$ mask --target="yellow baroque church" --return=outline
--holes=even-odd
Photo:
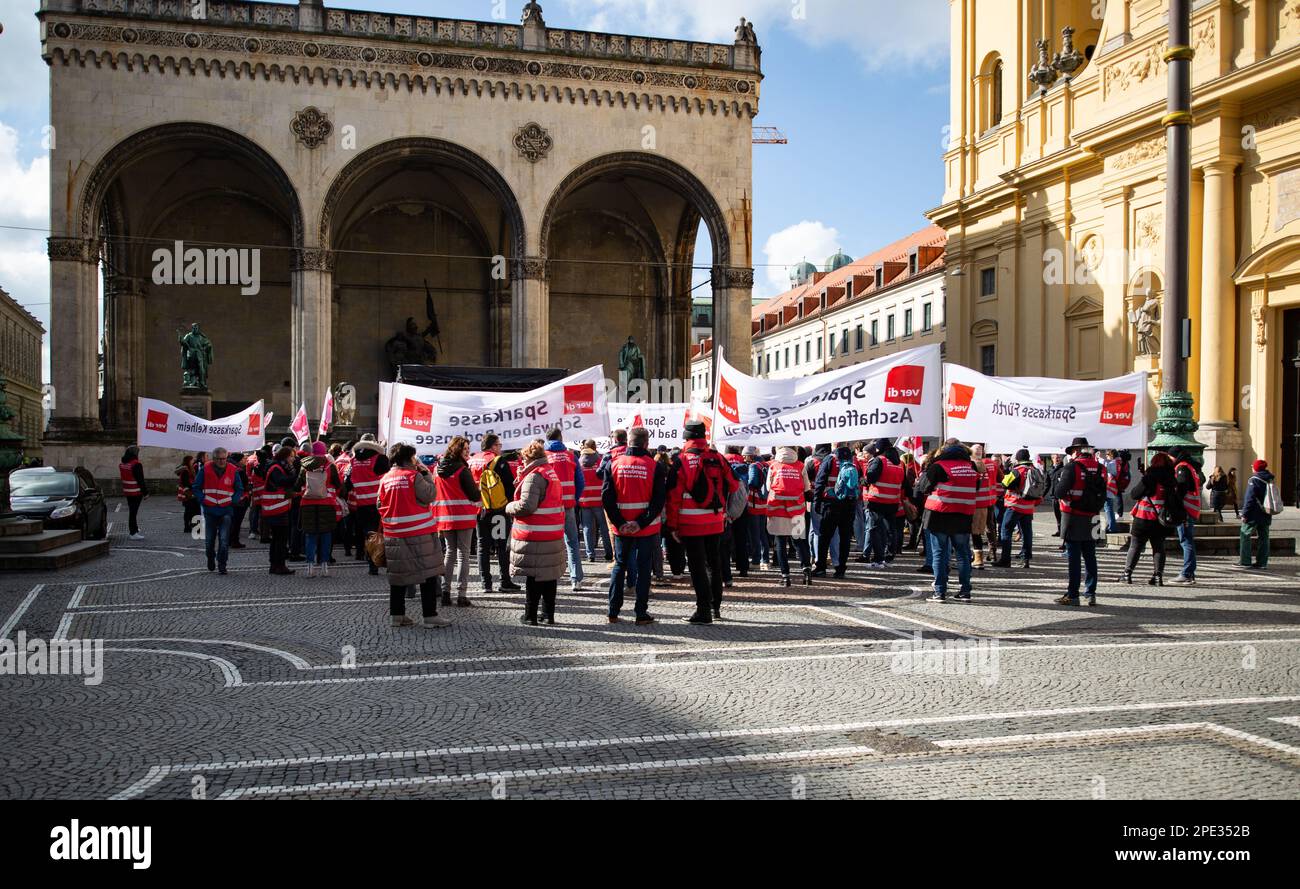
[[[926,215],[948,232],[947,359],[1001,375],[1098,379],[1149,370],[1152,419],[1159,385],[1160,298],[1164,279],[1164,238],[1167,0],[951,0],[951,120],[946,135],[944,202]],[[1255,459],[1267,459],[1289,501],[1296,489],[1297,410],[1300,381],[1300,0],[1203,0],[1192,3],[1193,99],[1190,277],[1191,355],[1188,373],[1207,466],[1236,467],[1242,483]]]

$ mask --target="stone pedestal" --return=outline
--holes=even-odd
[[[188,390],[182,390],[180,397],[179,407],[188,414],[205,419],[212,419],[211,395],[206,391]]]
[[[345,444],[349,441],[354,441],[358,439],[360,433],[357,425],[336,425],[330,429],[327,437],[328,441],[332,443],[336,442],[341,444]]]
[[[1249,478],[1249,467],[1243,467],[1244,438],[1241,432],[1235,425],[1224,423],[1206,423],[1201,425],[1195,435],[1197,441],[1204,445],[1203,458],[1206,476],[1210,473],[1215,466],[1221,466],[1226,474],[1232,467],[1237,469],[1238,479]]]

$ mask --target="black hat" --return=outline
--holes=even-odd
[[[1015,454],[1015,460],[1023,462],[1024,461],[1029,461],[1031,458],[1029,450],[1021,447]]]
[[[702,421],[689,421],[684,424],[684,431],[686,439],[691,439],[704,438],[706,434],[705,426]]]
[[[1170,449],[1168,453],[1176,462],[1184,462],[1188,457],[1188,452],[1183,446],[1179,445]]]
[[[285,447],[291,447],[296,448],[297,444],[297,439],[292,436],[285,436],[280,442],[280,446]]]
[[[1092,447],[1086,438],[1081,436],[1074,438],[1071,445],[1064,450],[1067,455],[1084,448],[1090,448]]]
[[[878,454],[884,453],[886,451],[891,447],[891,441],[886,438],[878,438],[871,446],[871,450]]]

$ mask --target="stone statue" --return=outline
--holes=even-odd
[[[213,361],[212,343],[200,330],[198,322],[192,324],[190,330],[184,334],[178,330],[178,341],[181,347],[181,368],[183,372],[183,389],[201,392],[207,392],[208,371]]]
[[[342,382],[337,387],[335,393],[335,409],[336,425],[343,426],[354,426],[357,404],[357,391],[355,386],[347,382]]]
[[[619,353],[619,371],[626,373],[628,382],[639,379],[645,380],[645,363],[643,354],[635,342],[633,336],[629,336],[627,342],[621,349]]]
[[[757,44],[757,39],[753,24],[742,17],[739,24],[735,29],[735,42],[746,44]]]
[[[543,10],[539,3],[531,1],[524,5],[521,19],[521,23],[525,25],[532,23],[543,27],[545,23],[542,14]]]
[[[413,317],[407,317],[404,330],[398,332],[385,343],[384,349],[392,377],[396,379],[397,369],[402,364],[432,365],[436,363],[437,352],[421,332],[418,325]]]
[[[1156,295],[1148,294],[1144,303],[1139,307],[1128,312],[1128,319],[1131,325],[1135,328],[1137,336],[1137,355],[1142,356],[1150,356],[1159,354],[1159,341],[1154,331],[1158,320],[1160,305],[1160,299]]]

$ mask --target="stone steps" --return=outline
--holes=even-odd
[[[1239,537],[1235,530],[1231,536],[1225,535],[1204,536],[1198,527],[1196,541],[1196,551],[1198,555],[1237,555],[1239,551]],[[1296,539],[1292,537],[1273,536],[1270,540],[1270,552],[1272,556],[1291,556],[1296,554]],[[1127,551],[1129,539],[1127,534],[1111,534],[1106,536],[1108,548]],[[1170,534],[1165,540],[1165,552],[1170,553],[1181,553],[1181,547],[1175,534]]]
[[[41,521],[9,518],[0,521],[0,571],[52,571],[72,566],[106,554],[109,550],[109,540],[83,540],[79,530],[46,530]]]

